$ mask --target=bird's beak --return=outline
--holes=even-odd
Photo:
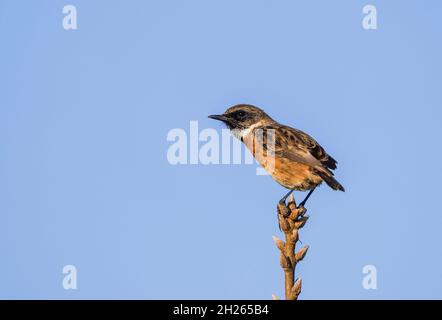
[[[208,118],[209,118],[225,122],[228,122],[229,120],[229,118],[223,115],[209,115]]]

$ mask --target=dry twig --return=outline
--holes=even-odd
[[[300,277],[295,281],[295,270],[297,263],[304,258],[308,250],[308,246],[304,246],[296,253],[296,244],[299,240],[299,229],[303,227],[308,219],[308,216],[305,216],[306,210],[304,207],[297,208],[293,195],[289,199],[288,204],[278,204],[277,210],[278,214],[279,227],[285,236],[285,242],[273,235],[273,239],[280,252],[280,264],[284,271],[285,279],[285,296],[286,300],[297,300],[301,290],[302,281]],[[278,299],[275,295],[272,299]]]

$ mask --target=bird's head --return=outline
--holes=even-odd
[[[264,111],[259,108],[252,105],[243,104],[239,104],[229,108],[221,115],[210,115],[209,118],[221,121],[225,123],[230,130],[245,130],[257,124],[272,122],[273,121]]]

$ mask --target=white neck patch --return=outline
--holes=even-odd
[[[260,121],[252,125],[245,129],[239,130],[236,129],[232,130],[231,131],[234,136],[240,140],[245,138],[246,137],[251,133],[252,133],[255,128],[261,126],[263,123],[263,121]]]

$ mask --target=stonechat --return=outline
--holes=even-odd
[[[253,105],[239,104],[229,108],[221,115],[212,115],[208,117],[225,123],[235,137],[241,140],[259,163],[272,177],[279,184],[290,190],[279,202],[284,204],[286,199],[294,190],[301,191],[309,191],[305,199],[299,205],[304,206],[306,202],[317,186],[324,182],[334,190],[345,191],[343,186],[335,179],[332,170],[337,169],[337,161],[329,155],[325,151],[315,139],[300,130],[283,125],[275,121],[261,109]]]

